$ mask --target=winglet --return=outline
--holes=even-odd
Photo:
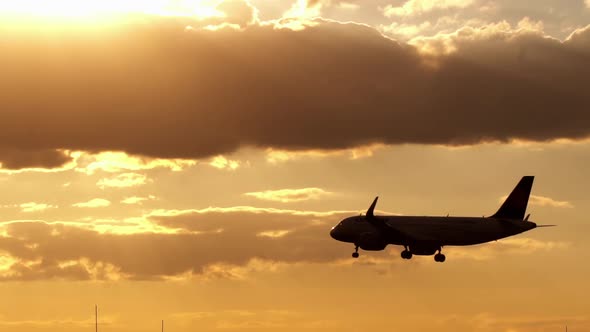
[[[379,197],[377,196],[374,200],[373,202],[367,211],[366,216],[370,218],[374,217],[374,210],[375,208]]]

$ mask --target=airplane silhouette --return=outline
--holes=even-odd
[[[538,227],[548,227],[556,225],[539,225],[529,220],[530,214],[525,217],[528,201],[535,176],[524,176],[510,194],[495,214],[489,217],[456,217],[408,216],[377,216],[373,214],[378,198],[377,196],[365,215],[356,216],[345,218],[329,232],[331,237],[341,242],[354,243],[355,251],[352,255],[353,259],[359,257],[358,248],[368,251],[382,251],[390,244],[403,246],[404,250],[400,253],[403,259],[411,259],[413,255],[434,256],[435,262],[443,262],[447,259],[441,251],[444,246],[464,246],[480,244],[504,238],[522,233]]]

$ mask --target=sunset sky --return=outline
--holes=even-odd
[[[125,332],[158,331],[163,318],[167,331],[292,331],[535,332],[590,331],[590,0],[574,0],[298,0],[23,0],[0,2],[0,312],[0,332],[62,332],[94,331],[94,304],[99,304],[100,331]],[[523,174],[536,176],[528,211],[535,223],[556,225],[480,246],[443,249],[448,261],[441,265],[429,257],[401,260],[401,247],[389,246],[384,252],[362,252],[358,261],[350,258],[354,245],[333,241],[328,231],[343,218],[366,210],[375,196],[380,195],[378,214],[476,216],[492,215]]]

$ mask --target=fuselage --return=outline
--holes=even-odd
[[[358,243],[362,234],[373,234],[382,238],[385,243],[389,244],[406,246],[431,244],[437,246],[460,246],[480,244],[515,235],[536,228],[536,223],[527,221],[471,217],[442,217],[420,216],[374,216],[378,220],[383,221],[391,231],[384,232],[365,220],[365,216],[357,216],[344,219],[330,231],[330,235],[335,239],[343,242]]]

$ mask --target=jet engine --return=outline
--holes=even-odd
[[[424,246],[410,246],[410,250],[414,255],[418,255],[429,256],[435,254],[439,249],[440,251],[440,246],[436,246],[432,245],[426,246],[422,245]]]
[[[365,232],[367,233],[362,233],[359,237],[358,244],[361,249],[369,251],[379,251],[384,250],[388,243],[385,241],[383,239],[379,234],[370,232]]]

